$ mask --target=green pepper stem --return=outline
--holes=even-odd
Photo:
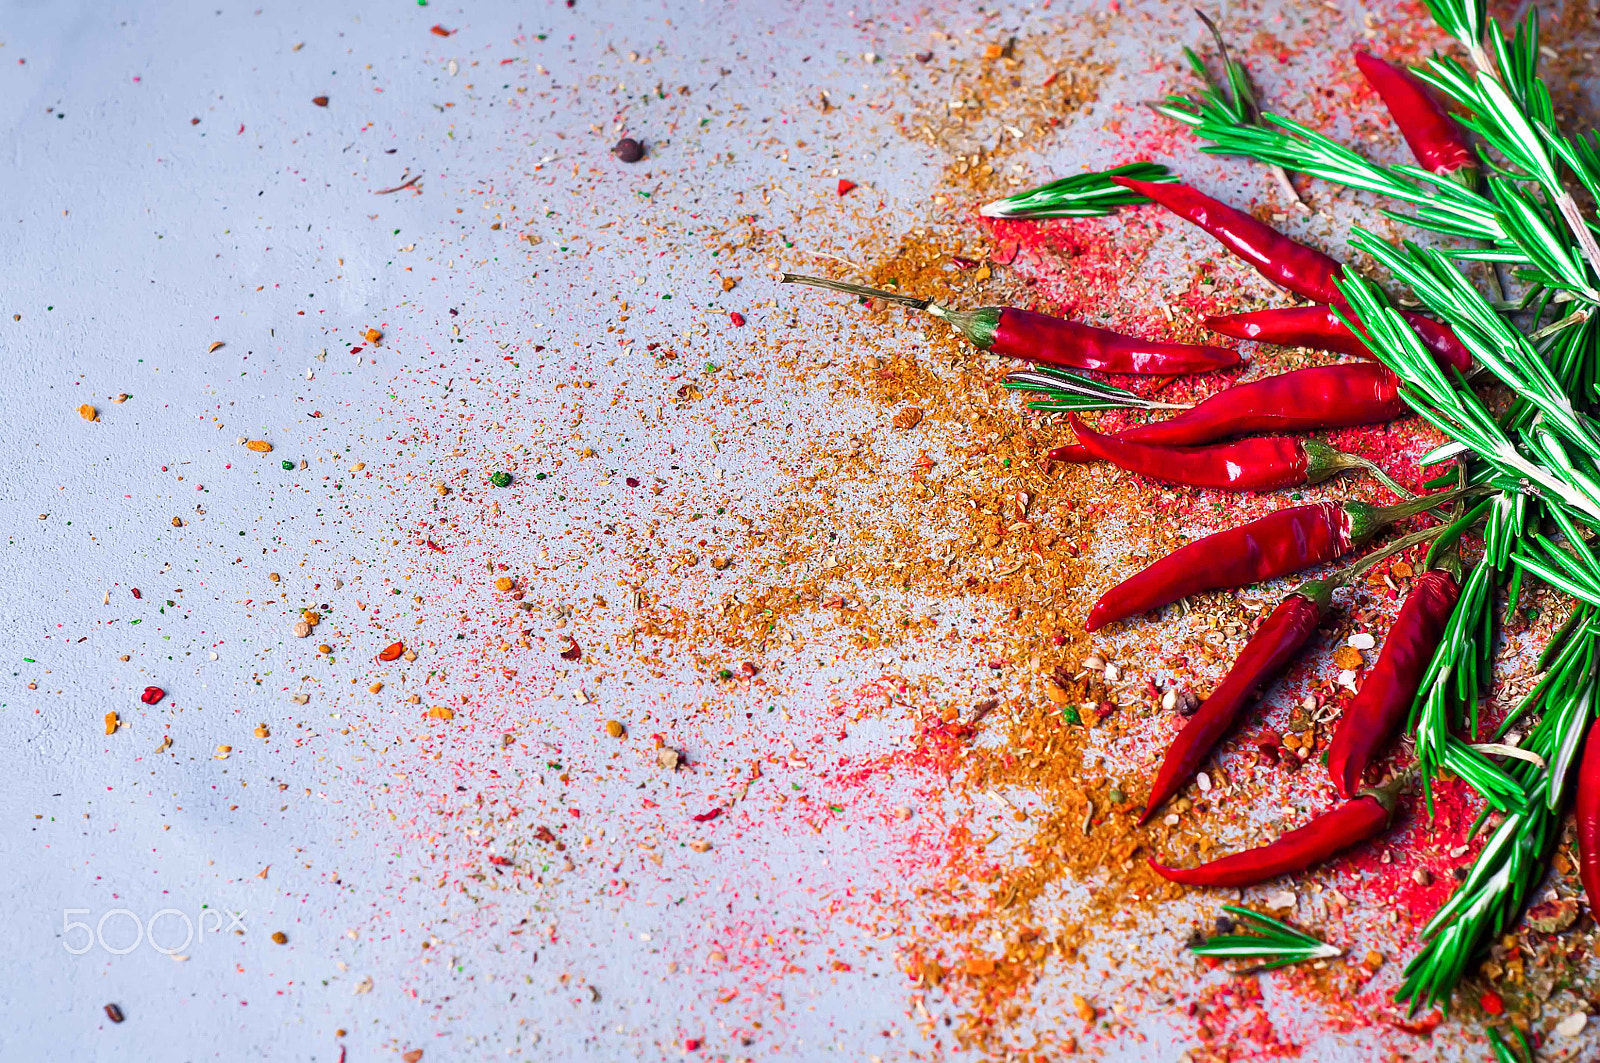
[[[924,310],[950,324],[970,342],[986,351],[993,343],[1000,313],[999,308],[985,307],[970,311],[958,311],[936,304],[932,299],[922,299],[871,287],[811,276],[785,273],[782,278],[782,283],[795,283],[828,289],[867,298],[880,298],[916,309]]]
[[[1350,522],[1349,539],[1352,545],[1361,545],[1390,525],[1460,498],[1478,496],[1494,489],[1485,486],[1467,488],[1429,494],[1393,505],[1380,507],[1358,502],[1348,502],[1343,505]]]
[[[1309,483],[1316,483],[1347,470],[1360,470],[1366,472],[1402,500],[1415,499],[1415,495],[1391,478],[1382,468],[1367,458],[1335,449],[1315,440],[1306,440],[1301,444],[1307,456],[1307,479]]]
[[[1325,612],[1331,603],[1333,592],[1356,578],[1380,562],[1439,535],[1445,530],[1443,526],[1437,526],[1404,536],[1321,579],[1305,581],[1291,593],[1308,599],[1318,606],[1319,611]]]
[[[1413,783],[1417,777],[1416,768],[1408,768],[1376,787],[1364,788],[1356,795],[1371,797],[1379,802],[1389,816],[1393,816],[1399,794]]]

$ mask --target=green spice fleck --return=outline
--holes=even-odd
[[[508,487],[512,481],[512,477],[510,473],[504,470],[500,470],[493,473],[490,477],[490,481],[492,485],[498,488]]]
[[[294,467],[294,463],[289,460],[283,460],[281,464],[282,469],[286,471],[291,471]]]

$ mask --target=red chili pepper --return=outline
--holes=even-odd
[[[1257,884],[1284,874],[1300,871],[1318,864],[1341,851],[1373,837],[1386,828],[1393,813],[1396,794],[1392,788],[1366,791],[1356,798],[1263,846],[1230,855],[1194,868],[1182,869],[1165,866],[1152,859],[1149,864],[1158,873],[1172,881],[1198,886],[1243,887]]]
[[[1269,491],[1287,487],[1319,483],[1345,470],[1377,468],[1367,459],[1344,453],[1317,441],[1282,437],[1267,437],[1193,448],[1182,448],[1139,443],[1093,432],[1074,414],[1069,418],[1080,444],[1093,457],[1156,480],[1183,485],[1235,491]],[[1385,480],[1389,479],[1381,470],[1375,470]]]
[[[987,307],[965,314],[946,311],[939,314],[976,346],[1000,355],[1069,368],[1126,374],[1167,375],[1208,372],[1241,364],[1238,352],[1223,347],[1142,340],[1100,328],[1020,309]]]
[[[1008,307],[985,307],[970,311],[955,311],[932,302],[874,288],[806,276],[785,274],[783,280],[874,298],[881,298],[925,310],[947,322],[975,346],[999,355],[1080,370],[1093,370],[1119,374],[1168,375],[1208,372],[1241,364],[1238,352],[1224,347],[1145,340],[1031,311]]]
[[[1333,352],[1371,360],[1376,358],[1361,336],[1356,334],[1325,304],[1206,317],[1206,326],[1213,331],[1229,337],[1285,346],[1297,346]],[[1447,325],[1420,314],[1402,312],[1427,347],[1441,364],[1465,371],[1472,366],[1472,356]]]
[[[161,688],[157,686],[147,686],[141,696],[141,701],[145,704],[150,705],[154,705],[160,702],[164,697],[166,692]]]
[[[1455,492],[1433,494],[1392,506],[1378,507],[1359,502],[1327,502],[1287,508],[1241,526],[1206,536],[1183,546],[1105,592],[1093,606],[1084,625],[1088,631],[1203,591],[1236,588],[1283,576],[1343,556],[1391,524],[1453,499]]]
[[[1196,771],[1256,693],[1280,675],[1317,628],[1331,600],[1332,584],[1314,580],[1286,597],[1265,620],[1243,650],[1225,678],[1199,708],[1166,751],[1140,823],[1147,821],[1158,807],[1174,794]]]
[[[1475,180],[1477,171],[1476,158],[1463,130],[1412,74],[1364,51],[1355,52],[1355,61],[1367,81],[1380,96],[1421,167],[1438,175],[1455,176],[1464,171]]]
[[[1595,911],[1600,899],[1600,718],[1588,730],[1583,757],[1579,772],[1575,808],[1578,835],[1579,871],[1591,911]]]
[[[1349,798],[1356,793],[1366,770],[1379,752],[1391,741],[1405,719],[1460,592],[1456,578],[1444,570],[1433,570],[1420,577],[1414,584],[1386,638],[1378,661],[1345,711],[1336,728],[1328,753],[1327,768],[1341,795]]]
[[[1383,366],[1371,363],[1348,363],[1300,369],[1228,388],[1172,418],[1122,431],[1115,437],[1122,441],[1179,446],[1193,446],[1257,432],[1305,431],[1381,423],[1398,418],[1409,409],[1398,393],[1398,379]],[[1085,461],[1090,455],[1080,444],[1051,449],[1049,459],[1063,461]]]
[[[1214,236],[1229,250],[1253,266],[1271,282],[1290,291],[1322,303],[1340,302],[1343,298],[1334,282],[1342,276],[1343,265],[1329,256],[1290,239],[1249,214],[1215,200],[1182,183],[1157,183],[1113,176],[1113,182],[1141,194]]]

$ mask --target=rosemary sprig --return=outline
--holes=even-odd
[[[1151,182],[1168,183],[1178,180],[1165,165],[1148,162],[1136,162],[1121,165],[1104,171],[1085,173],[1054,180],[1031,190],[985,204],[979,212],[982,216],[1002,218],[1044,218],[1100,216],[1112,213],[1119,206],[1147,203],[1148,198],[1112,182],[1111,177],[1121,176]]]
[[[1150,105],[1156,112],[1193,128],[1244,127],[1262,127],[1262,114],[1248,70],[1232,56],[1216,23],[1197,7],[1195,13],[1208,29],[1217,47],[1225,76],[1220,82],[1192,49],[1185,47],[1184,52],[1195,75],[1204,86],[1197,99],[1179,94],[1169,95],[1163,102]],[[1308,209],[1296,190],[1283,166],[1273,162],[1265,162],[1288,201],[1301,210]]]
[[[1525,787],[1529,800],[1522,808],[1509,813],[1491,835],[1459,888],[1422,930],[1425,947],[1407,966],[1395,998],[1408,1003],[1410,1010],[1445,1002],[1457,983],[1486,944],[1518,918],[1529,895],[1543,876],[1548,859],[1560,835],[1560,816],[1570,781],[1571,766],[1593,714],[1600,678],[1594,666],[1594,652],[1600,637],[1595,625],[1586,621],[1580,632],[1587,667],[1566,669],[1556,681],[1535,689],[1545,714],[1520,747],[1544,760],[1546,768],[1525,760],[1514,760],[1508,772]]]
[[[1054,367],[1042,365],[1033,370],[1012,372],[1005,378],[1004,385],[1007,389],[1037,393],[1039,398],[1026,404],[1027,408],[1044,411],[1081,411],[1123,408],[1149,410],[1180,410],[1189,408],[1188,404],[1174,404],[1146,398],[1121,388]]]
[[[1594,462],[1600,458],[1600,440],[1587,417],[1580,417],[1567,394],[1525,337],[1512,328],[1440,253],[1408,244],[1403,252],[1359,228],[1352,242],[1372,254],[1415,290],[1427,305],[1446,319],[1477,360],[1541,414],[1513,441],[1462,377],[1450,381],[1380,290],[1366,280],[1349,274],[1340,286],[1362,327],[1374,341],[1373,350],[1402,381],[1402,397],[1420,416],[1489,464],[1498,475],[1497,485],[1564,504],[1591,526],[1600,527],[1600,482],[1594,475]]]
[[[1417,74],[1469,116],[1464,121],[1481,142],[1482,182],[1460,183],[1411,166],[1381,166],[1292,119],[1268,114],[1257,125],[1193,108],[1190,123],[1212,153],[1239,155],[1287,167],[1403,203],[1410,214],[1385,211],[1388,216],[1455,241],[1429,251],[1409,244],[1396,247],[1359,228],[1352,242],[1414,291],[1426,308],[1451,326],[1491,379],[1509,390],[1513,401],[1497,415],[1460,373],[1442,371],[1376,287],[1352,275],[1342,289],[1350,308],[1346,323],[1359,323],[1381,360],[1399,376],[1406,403],[1449,439],[1424,462],[1461,461],[1467,482],[1493,489],[1485,510],[1484,557],[1472,568],[1411,712],[1417,753],[1426,774],[1453,769],[1505,814],[1463,883],[1424,929],[1425,947],[1409,964],[1398,997],[1414,1008],[1446,1000],[1482,947],[1518,917],[1554,846],[1572,765],[1600,693],[1600,564],[1586,539],[1600,524],[1600,436],[1591,417],[1600,398],[1600,311],[1600,243],[1567,184],[1600,194],[1600,154],[1593,136],[1566,137],[1557,130],[1549,94],[1538,76],[1538,19],[1531,11],[1509,37],[1487,18],[1485,0],[1425,0],[1437,20],[1468,52],[1472,69],[1438,56]],[[1489,679],[1497,590],[1506,585],[1506,611],[1515,610],[1525,576],[1534,576],[1580,600],[1575,620],[1552,639],[1541,662],[1549,668],[1495,737],[1533,715],[1537,722],[1512,759],[1496,765],[1484,752],[1505,753],[1508,746],[1475,747],[1457,733],[1477,738],[1476,705]],[[1522,300],[1489,302],[1455,266],[1469,259],[1504,265],[1529,286]],[[1506,315],[1531,315],[1521,330]],[[1495,1039],[1497,1056],[1513,1058]]]
[[[1448,250],[1449,258],[1498,262],[1513,265],[1524,280],[1590,303],[1600,303],[1600,242],[1562,178],[1570,175],[1593,195],[1600,192],[1600,155],[1592,136],[1565,137],[1557,131],[1549,94],[1538,76],[1538,14],[1531,10],[1510,41],[1482,14],[1480,0],[1430,0],[1429,6],[1452,35],[1476,32],[1484,35],[1466,44],[1477,71],[1470,73],[1454,59],[1436,57],[1415,73],[1471,115],[1463,121],[1483,142],[1483,160],[1493,175],[1478,188],[1411,166],[1380,166],[1292,119],[1265,113],[1259,126],[1202,115],[1192,125],[1197,135],[1212,142],[1206,152],[1245,156],[1409,203],[1414,214],[1384,214],[1440,234],[1488,242],[1488,246],[1461,246]]]
[[[1243,907],[1224,905],[1224,910],[1248,924],[1257,933],[1216,935],[1190,945],[1191,950],[1198,955],[1230,959],[1255,959],[1259,962],[1235,973],[1243,974],[1269,970],[1309,960],[1335,958],[1343,954],[1343,950],[1323,942],[1317,938],[1276,919]]]
[[[1461,776],[1498,809],[1504,811],[1525,804],[1525,791],[1492,762],[1454,734],[1470,711],[1469,735],[1476,735],[1476,705],[1488,676],[1492,650],[1493,565],[1480,560],[1466,580],[1412,706],[1412,730],[1426,805],[1432,813],[1432,777],[1445,768]]]
[[[1477,71],[1470,76],[1460,63],[1448,57],[1434,57],[1418,75],[1471,113],[1464,123],[1509,162],[1514,171],[1496,167],[1511,180],[1495,180],[1496,196],[1513,216],[1538,210],[1530,194],[1511,182],[1534,182],[1565,224],[1587,271],[1574,260],[1568,279],[1591,301],[1600,301],[1600,293],[1590,281],[1600,274],[1600,245],[1572,195],[1560,182],[1563,167],[1592,192],[1600,187],[1600,168],[1593,147],[1581,137],[1565,138],[1556,131],[1552,98],[1538,75],[1538,10],[1532,9],[1509,42],[1494,23],[1484,26],[1480,11],[1481,0],[1435,0],[1429,5],[1467,34],[1477,29],[1483,36],[1467,45]]]
[[[1510,1028],[1517,1041],[1516,1047],[1509,1045],[1501,1036],[1498,1028],[1489,1027],[1489,1042],[1494,1053],[1496,1063],[1533,1063],[1535,1057],[1532,1047],[1522,1030],[1514,1026]]]

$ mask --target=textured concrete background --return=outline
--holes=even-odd
[[[561,664],[555,635],[511,677],[475,656],[485,566],[510,561],[540,605],[623,593],[630,560],[596,529],[661,517],[622,478],[654,476],[685,503],[758,514],[774,501],[773,453],[870,423],[875,412],[781,385],[780,348],[727,328],[730,310],[787,334],[816,363],[835,356],[825,313],[774,291],[755,269],[724,295],[710,254],[746,213],[806,251],[848,252],[854,235],[911,226],[945,164],[890,126],[902,89],[868,53],[904,57],[940,29],[953,40],[1075,24],[1072,5],[933,16],[917,5],[873,13],[839,4],[303,4],[11,2],[0,4],[0,343],[10,374],[0,429],[11,472],[2,484],[10,673],[3,696],[10,779],[0,791],[0,884],[10,960],[0,978],[0,1060],[344,1059],[386,1059],[421,1047],[427,1060],[676,1058],[692,1040],[717,1058],[903,1058],[929,1050],[893,959],[894,930],[850,918],[852,888],[909,874],[886,861],[894,826],[886,817],[825,841],[779,817],[745,823],[699,860],[678,839],[665,867],[647,864],[620,825],[641,796],[695,813],[742,760],[724,750],[743,742],[790,754],[796,792],[808,776],[801,748],[835,725],[828,706],[888,665],[817,655],[683,731],[708,767],[667,796],[642,753],[622,769],[594,725],[608,715],[688,716],[707,700],[692,660],[668,660],[658,676]],[[499,787],[573,842],[566,856],[541,851],[542,884],[483,897],[508,841],[469,823],[470,804]],[[1112,44],[1128,73],[1108,91],[1148,99],[1193,28],[1182,5],[1153,5]],[[726,402],[677,420],[657,414],[672,392],[638,348],[678,341],[729,368]],[[433,553],[431,478],[470,465],[470,517]],[[1115,161],[1121,146],[1087,132],[1023,157],[1043,173]],[[483,713],[453,746],[402,695],[425,687],[427,704],[472,702]],[[1110,1057],[1172,1059],[1182,1049],[1159,1014]],[[706,937],[740,927],[739,974],[702,967]],[[808,209],[843,173],[871,191],[830,217]],[[391,637],[429,648],[411,673],[371,662]],[[650,142],[651,159],[625,170],[607,154],[623,127]],[[779,700],[786,731],[752,738],[737,719]],[[869,720],[849,737],[854,752],[893,746],[897,727]],[[288,635],[299,607],[328,605],[328,619],[308,641]],[[1316,1058],[1365,1058],[1357,1034],[1315,1041]],[[633,347],[616,344],[617,293],[634,302]],[[597,646],[627,624],[595,614],[581,637]],[[874,783],[883,807],[912,798],[909,779]],[[1169,959],[1187,928],[1137,939]],[[499,496],[483,480],[492,468],[516,467],[517,485]],[[761,150],[775,128],[812,151]],[[1056,987],[1104,993],[1084,967]],[[813,105],[821,91],[861,105],[827,114]],[[607,469],[579,468],[574,449],[593,444]],[[382,345],[348,353],[369,325],[385,331]],[[157,920],[163,955],[133,933]],[[932,659],[923,674],[959,674],[960,662]],[[161,706],[139,704],[147,683],[169,691]],[[421,190],[374,196],[416,174]],[[533,718],[509,753],[497,741]],[[1113,100],[1082,117],[1091,132]],[[271,440],[263,457],[236,438]],[[311,660],[326,636],[335,660]]]

